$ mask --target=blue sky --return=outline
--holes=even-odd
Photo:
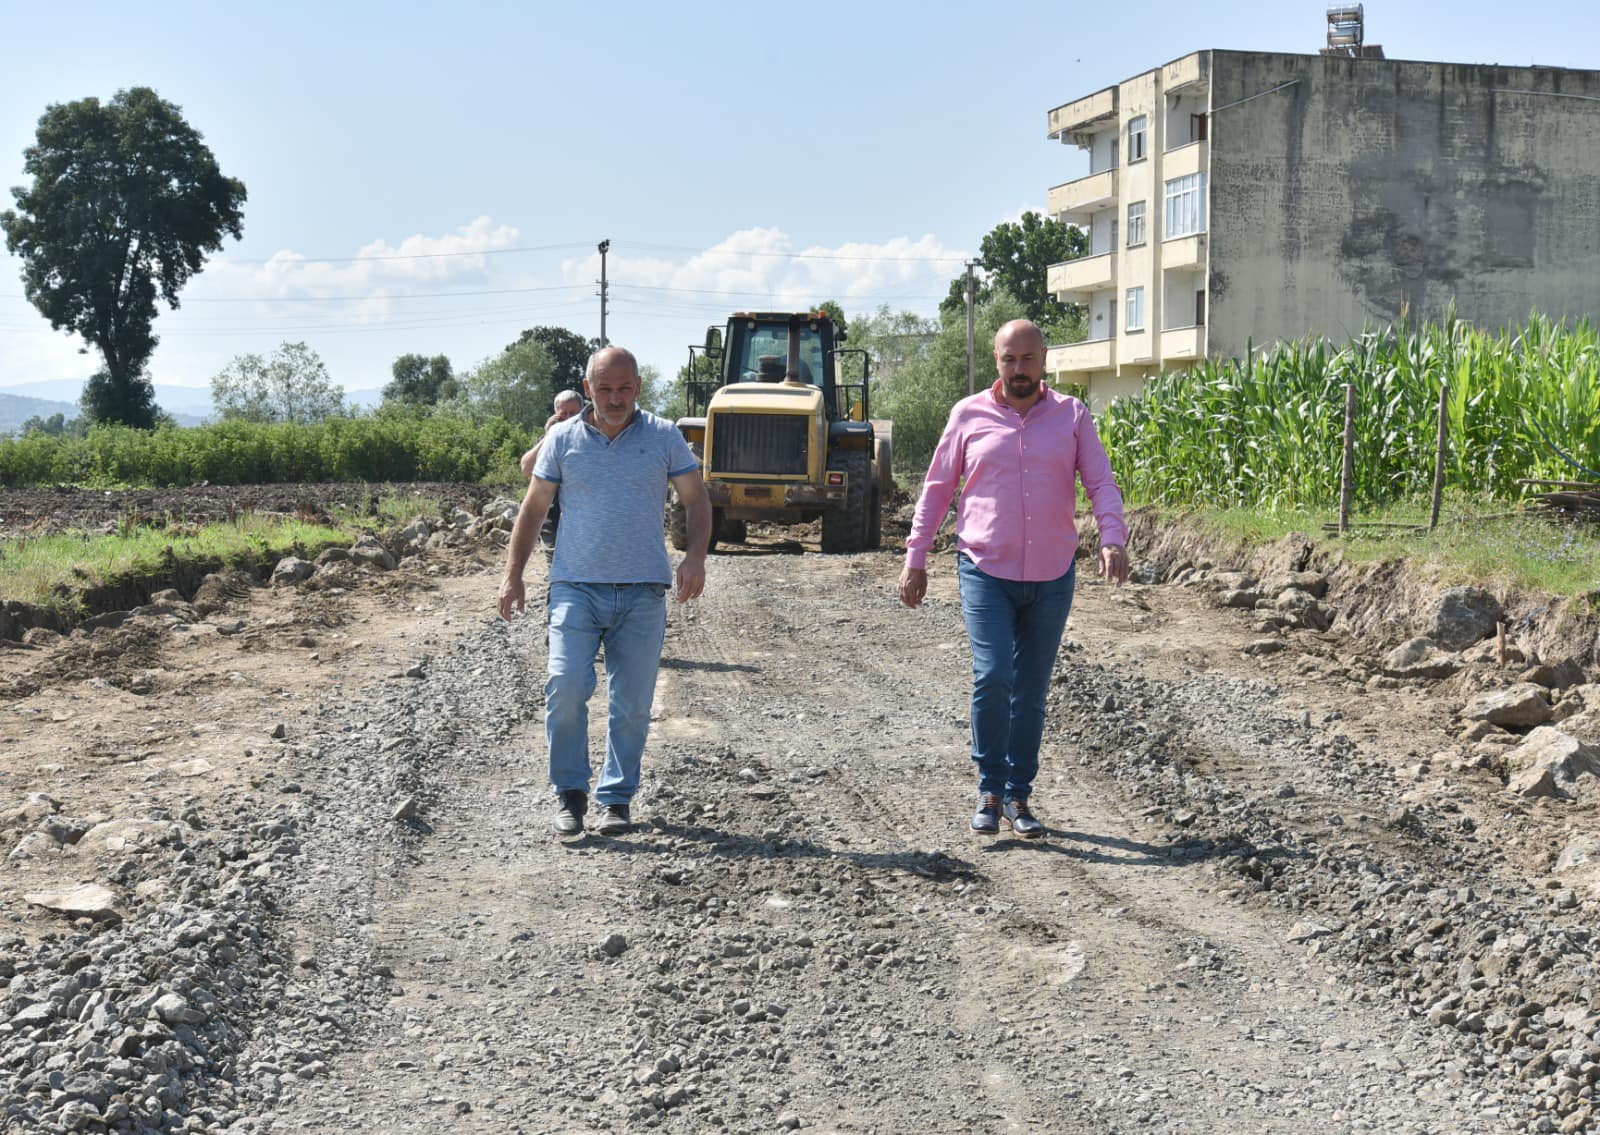
[[[1324,42],[1323,3],[1082,5],[1053,2],[845,4],[589,4],[7,4],[5,66],[0,71],[0,188],[23,184],[22,155],[46,105],[146,84],[179,105],[230,174],[247,184],[244,230],[183,293],[181,311],[161,313],[151,375],[160,383],[203,386],[236,355],[305,340],[347,389],[382,386],[400,353],[448,354],[459,371],[498,351],[524,327],[557,323],[590,337],[599,332],[597,241],[611,239],[609,336],[670,376],[706,327],[739,308],[800,306],[835,297],[851,312],[880,305],[931,312],[985,231],[1028,208],[1042,208],[1048,187],[1087,171],[1082,152],[1045,138],[1048,109],[1201,47],[1313,52]],[[1600,19],[1572,0],[1531,0],[1513,5],[1368,3],[1367,35],[1392,57],[1600,68]],[[86,376],[96,364],[22,299],[18,261],[0,250],[0,385]]]

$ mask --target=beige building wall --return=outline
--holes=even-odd
[[[1249,339],[1258,347],[1312,333],[1344,338],[1401,318],[1440,320],[1454,301],[1461,317],[1492,328],[1520,325],[1534,307],[1555,317],[1600,315],[1600,100],[1600,72],[1215,51],[1212,55],[1210,342],[1212,353],[1242,355]]]

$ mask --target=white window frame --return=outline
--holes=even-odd
[[[1130,119],[1128,125],[1128,145],[1127,161],[1130,165],[1147,157],[1147,144],[1148,116],[1140,115]]]
[[[1144,286],[1139,286],[1126,289],[1125,306],[1127,323],[1125,328],[1128,333],[1142,332],[1145,328],[1144,303]]]
[[[1207,175],[1202,171],[1166,181],[1164,189],[1165,211],[1164,239],[1171,240],[1207,231]]]
[[[1127,218],[1127,247],[1131,248],[1146,244],[1146,225],[1147,203],[1143,201],[1129,202]]]

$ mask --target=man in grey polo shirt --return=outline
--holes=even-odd
[[[665,591],[674,582],[661,524],[669,482],[686,505],[689,549],[677,567],[676,598],[683,603],[702,594],[712,515],[699,466],[675,424],[636,407],[641,381],[633,354],[610,346],[592,356],[584,385],[591,407],[550,430],[540,448],[531,483],[514,526],[497,606],[504,619],[525,608],[524,570],[558,485],[563,515],[549,572],[549,677],[545,687],[550,779],[559,801],[553,827],[562,836],[582,833],[592,770],[588,753],[588,701],[596,688],[595,661],[604,643],[609,703],[606,756],[594,793],[602,814],[592,830],[601,835],[620,835],[631,828],[630,804],[638,786],[666,623]]]

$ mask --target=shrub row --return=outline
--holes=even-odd
[[[526,429],[499,419],[474,421],[458,416],[388,411],[374,416],[330,419],[316,424],[269,424],[233,422],[197,427],[164,427],[149,432],[116,425],[97,425],[80,438],[37,433],[0,442],[0,487],[70,484],[94,486],[280,483],[338,481],[405,481],[478,482],[495,473],[510,473],[529,438]]]

